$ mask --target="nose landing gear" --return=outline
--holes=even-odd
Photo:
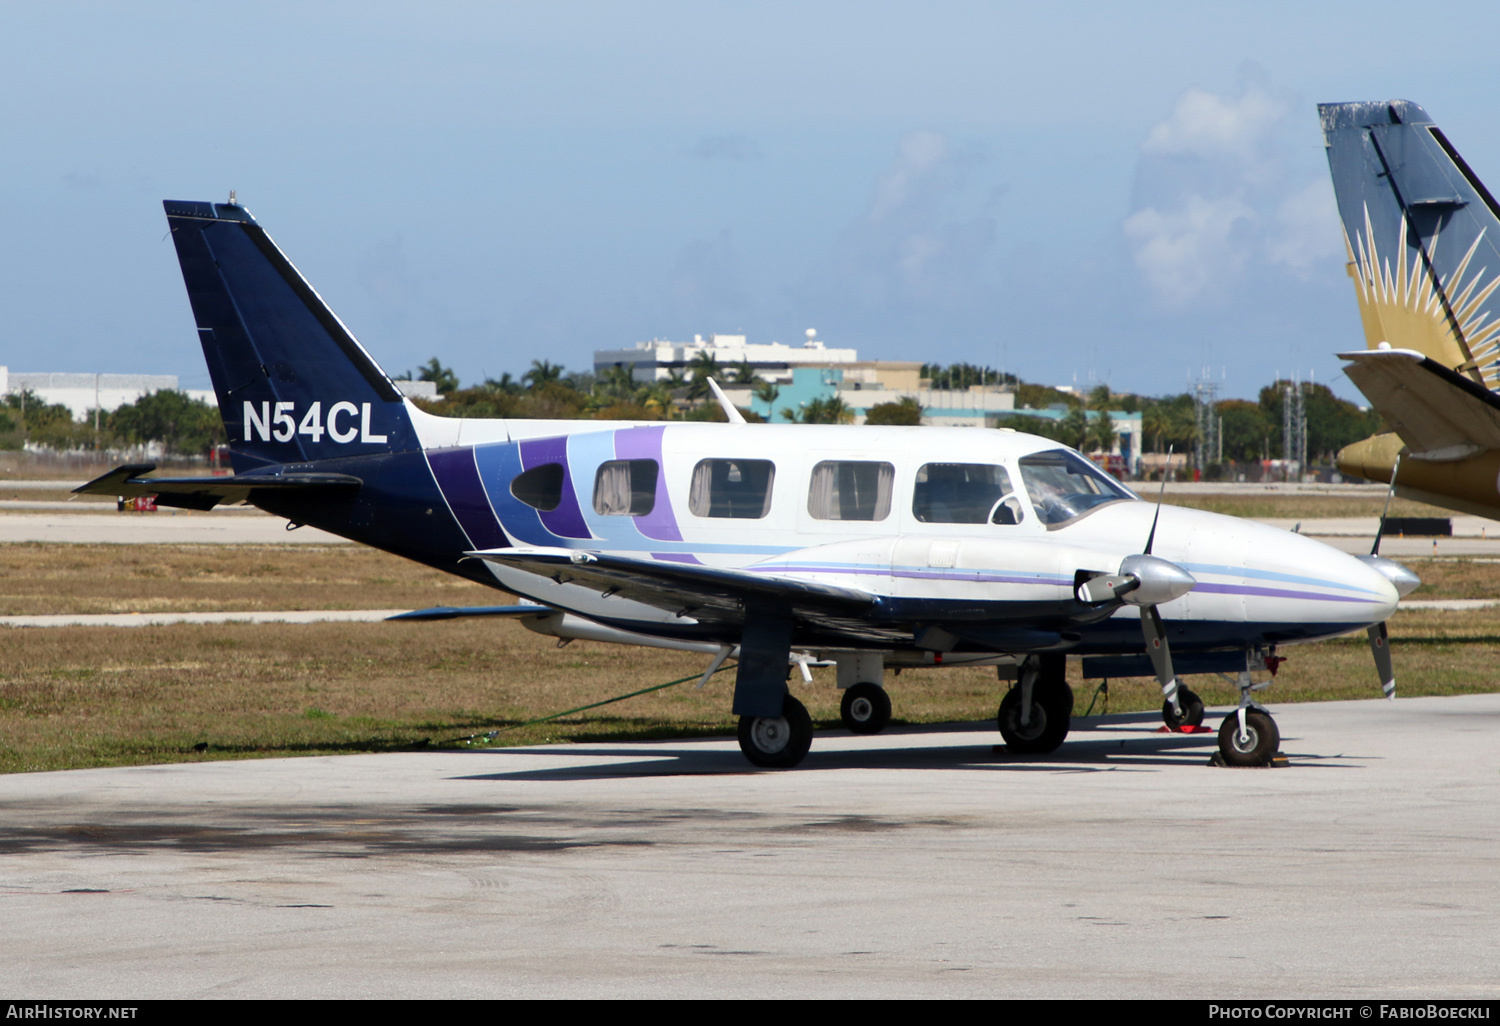
[[[1219,751],[1215,761],[1225,766],[1238,767],[1270,766],[1278,754],[1279,730],[1269,712],[1254,699],[1253,693],[1269,686],[1271,682],[1253,683],[1249,668],[1258,654],[1253,651],[1247,654],[1247,667],[1239,673],[1236,683],[1241,694],[1237,709],[1223,720],[1219,733]],[[1273,655],[1263,661],[1273,671],[1280,660]]]

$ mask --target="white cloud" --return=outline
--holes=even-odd
[[[1237,280],[1259,267],[1304,278],[1338,252],[1339,228],[1325,171],[1297,133],[1296,106],[1252,77],[1234,94],[1218,94],[1193,86],[1179,96],[1170,115],[1151,129],[1142,143],[1136,175],[1134,208],[1121,225],[1136,266],[1156,299],[1170,308],[1217,300],[1231,293]]]
[[[1243,267],[1245,256],[1229,240],[1240,222],[1255,222],[1255,211],[1234,196],[1213,200],[1190,194],[1180,208],[1163,212],[1151,206],[1136,212],[1125,220],[1123,228],[1133,247],[1135,264],[1161,299],[1172,305],[1181,305],[1210,292]]]
[[[1273,221],[1274,230],[1264,239],[1264,251],[1269,262],[1284,266],[1303,277],[1318,263],[1337,260],[1342,254],[1341,229],[1335,196],[1328,178],[1320,178],[1309,183],[1300,190],[1286,197],[1277,208]]]
[[[947,136],[931,131],[916,131],[908,133],[899,140],[897,154],[891,165],[879,178],[869,217],[872,222],[881,222],[909,207],[924,189],[930,188],[934,177],[952,157],[952,151]]]
[[[1169,118],[1153,127],[1141,147],[1143,154],[1165,156],[1194,156],[1211,159],[1225,157],[1254,161],[1261,156],[1266,139],[1288,113],[1288,102],[1272,96],[1260,85],[1250,85],[1237,97],[1227,97],[1195,87],[1189,88],[1179,97]]]

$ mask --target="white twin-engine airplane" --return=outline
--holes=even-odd
[[[160,504],[199,509],[240,501],[522,596],[534,605],[422,611],[412,616],[509,615],[544,634],[678,649],[710,655],[710,672],[735,656],[734,706],[743,753],[757,766],[794,767],[809,752],[813,725],[786,680],[812,663],[836,664],[845,724],[854,732],[877,733],[889,720],[886,668],[985,664],[1013,683],[999,704],[998,729],[1014,753],[1051,753],[1066,737],[1074,701],[1064,673],[1067,654],[1084,656],[1085,677],[1152,675],[1161,683],[1168,724],[1201,724],[1203,704],[1177,680],[1179,671],[1235,674],[1242,698],[1219,732],[1223,760],[1240,766],[1266,763],[1280,740],[1251,680],[1282,645],[1368,629],[1382,682],[1394,686],[1383,623],[1418,580],[1402,566],[1376,556],[1356,558],[1300,535],[1220,515],[1145,502],[1072,450],[1021,432],[955,428],[445,419],[428,415],[408,402],[242,206],[168,201],[166,211],[229,438],[233,477],[145,478],[153,465],[122,466],[79,490],[118,495],[156,494]]]

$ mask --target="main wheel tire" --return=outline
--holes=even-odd
[[[1204,718],[1204,704],[1199,696],[1183,686],[1178,692],[1178,701],[1183,713],[1181,717],[1174,715],[1170,701],[1164,701],[1162,714],[1164,722],[1169,729],[1176,731],[1185,726],[1195,728],[1201,726]]]
[[[1254,708],[1246,711],[1246,730],[1248,737],[1242,742],[1239,737],[1239,717],[1236,711],[1225,718],[1219,732],[1219,746],[1221,755],[1226,765],[1239,767],[1262,766],[1269,765],[1279,745],[1279,732],[1274,720],[1267,714]]]
[[[1071,689],[1066,683],[1056,682],[1034,687],[1029,722],[1023,725],[1021,721],[1021,687],[1017,685],[1007,692],[1000,705],[997,720],[1000,732],[1010,750],[1019,754],[1046,754],[1058,749],[1068,734],[1074,697]]]
[[[752,764],[766,768],[790,768],[800,763],[809,751],[813,732],[812,721],[804,705],[788,693],[784,699],[781,717],[763,717],[741,716],[738,725],[738,741],[743,753]]]
[[[891,714],[891,702],[888,694],[883,687],[873,683],[861,682],[853,685],[844,691],[841,702],[841,716],[844,726],[853,733],[874,735],[880,732],[889,724]]]

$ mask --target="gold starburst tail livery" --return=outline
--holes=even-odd
[[[1406,100],[1319,105],[1322,128],[1343,227],[1348,260],[1368,349],[1339,355],[1349,361],[1346,371],[1392,430],[1347,447],[1338,455],[1341,470],[1377,481],[1395,481],[1398,494],[1461,511],[1500,518],[1500,353],[1500,205],[1422,108]]]

